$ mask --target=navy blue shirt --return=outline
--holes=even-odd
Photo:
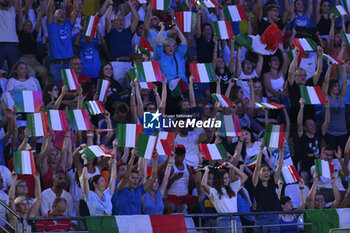
[[[142,197],[145,193],[143,184],[142,184],[132,191],[126,186],[123,190],[119,192],[117,189],[117,193],[116,199],[117,203],[116,207],[113,202],[112,205],[113,203],[112,213],[118,215],[140,215],[141,211]]]
[[[122,56],[129,56],[132,52],[132,46],[131,42],[132,38],[132,34],[130,28],[125,29],[122,31],[116,30],[118,29],[113,28],[107,35],[107,42],[108,46],[110,49],[110,59],[112,60]]]

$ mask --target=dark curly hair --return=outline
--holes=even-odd
[[[214,173],[214,187],[217,191],[219,195],[219,199],[221,199],[221,197],[223,194],[222,188],[223,188],[227,191],[226,192],[230,199],[231,198],[236,196],[236,193],[231,189],[230,185],[226,186],[224,184],[223,178],[226,173],[228,173],[229,172],[225,169],[220,169]]]

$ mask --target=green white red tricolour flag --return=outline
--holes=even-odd
[[[219,7],[218,3],[214,0],[205,0],[201,2],[204,6],[208,8],[212,8]],[[198,2],[200,2],[199,0]]]
[[[89,102],[84,102],[84,109],[87,109],[90,115],[95,115],[104,114],[106,111],[102,103],[98,101],[87,101]]]
[[[244,6],[240,5],[232,5],[230,6],[224,6],[224,8],[223,9],[226,20],[234,21],[235,22],[237,21],[248,20],[248,17],[244,9]]]
[[[220,127],[221,136],[235,137],[236,136],[242,136],[242,132],[241,127],[239,121],[239,117],[236,115],[217,115],[215,119],[221,121],[221,129]]]
[[[40,112],[43,106],[42,93],[41,91],[13,91],[13,96],[16,107],[17,112],[21,113],[26,112],[24,113],[29,113]]]
[[[168,10],[170,7],[170,0],[150,0],[149,3],[152,4],[154,10]]]
[[[240,33],[239,29],[239,25],[234,22],[228,21],[213,21],[212,24],[213,31],[215,36],[222,40],[230,39],[231,38],[235,35]]]
[[[29,129],[31,138],[32,137],[38,137],[45,136],[49,134],[50,134],[48,119],[47,113],[45,112],[41,112],[39,113],[29,113],[26,115],[27,121],[27,126],[25,126]]]
[[[66,114],[67,113],[63,110],[48,110],[47,112],[48,116],[48,120],[49,124],[54,131],[65,131],[70,130]]]
[[[182,78],[175,78],[169,82],[169,86],[170,92],[173,97],[182,96],[180,95],[184,93],[188,90],[189,86]]]
[[[92,38],[95,38],[96,32],[95,27],[99,24],[100,18],[96,16],[86,16],[84,17],[85,21],[85,24],[86,28],[84,32],[84,35]]]
[[[334,168],[334,164],[330,162],[320,159],[315,159],[315,166],[316,170],[320,176],[327,178],[331,178]]]
[[[139,53],[144,54],[150,57],[154,56],[153,55],[154,50],[153,49],[149,41],[147,40],[143,37],[142,38],[141,36],[140,41],[137,47],[138,52],[141,52]]]
[[[339,5],[338,5],[334,7],[333,7],[329,10],[329,14],[333,14],[338,17],[341,16],[346,15],[344,16],[348,16],[348,12],[345,10],[343,6]]]
[[[230,100],[224,95],[218,94],[213,94],[211,95],[214,100],[221,103],[222,107],[234,107],[234,106]]]
[[[300,85],[300,93],[302,98],[304,99],[304,103],[307,104],[323,104],[327,102],[323,93],[320,87],[318,86],[308,86]]]
[[[145,89],[155,89],[155,85],[151,82],[141,82],[139,83],[140,87],[140,88]]]
[[[350,46],[350,34],[348,34],[343,31],[341,31],[342,40],[346,43],[346,46]]]
[[[305,210],[304,219],[304,223],[311,223],[306,226],[306,232],[328,233],[333,231],[330,229],[336,229],[340,228],[339,231],[343,231],[347,232],[350,227],[350,208],[342,208],[336,209],[328,208],[330,209],[313,209]]]
[[[299,67],[302,57],[304,51],[316,51],[317,47],[317,45],[312,39],[308,38],[296,38],[293,40],[293,44],[300,49],[300,51],[299,55],[297,59],[298,65]]]
[[[284,125],[275,125],[267,124],[265,127],[265,132],[264,137],[265,145],[266,147],[275,148],[281,148],[283,144],[284,140]]]
[[[276,103],[274,102],[260,103],[256,102],[255,104],[259,107],[261,108],[274,109],[280,109],[285,108],[285,105]]]
[[[288,184],[295,183],[300,181],[300,178],[298,173],[294,165],[290,165],[288,166],[284,165],[282,168],[281,175],[281,177],[285,184]]]
[[[177,24],[179,28],[182,32],[192,32],[195,27],[196,24],[197,14],[189,11],[185,11],[183,12],[176,12],[176,18]]]
[[[252,156],[246,163],[247,167],[252,168],[254,168],[256,166],[257,160],[258,155],[254,155],[256,156]]]
[[[228,158],[227,156],[227,152],[223,145],[221,144],[208,144],[200,143],[199,145],[200,153],[205,156],[203,159],[204,160],[219,160]]]
[[[333,64],[343,64],[344,62],[336,57],[330,55],[324,54],[323,53],[323,58],[328,61],[329,61]]]
[[[350,15],[349,12],[350,14],[350,1],[348,0],[340,0],[340,2],[339,2],[344,8],[347,13],[347,15]]]
[[[116,129],[116,137],[118,140],[118,146],[121,147],[135,147],[138,136],[142,133],[143,133],[143,128],[142,124],[125,124],[119,123],[121,124],[117,124]]]
[[[96,145],[91,145],[84,149],[79,151],[79,153],[84,154],[86,155],[88,159],[92,159],[103,156],[113,157],[113,155],[105,146],[101,145],[100,146]]]
[[[177,214],[173,215],[127,215],[105,216],[90,216],[86,217],[86,222],[89,233],[111,233],[111,232],[128,233],[187,233],[187,229],[185,220],[183,214]]]
[[[92,124],[90,120],[89,114],[88,114],[87,110],[83,109],[80,109],[76,110],[67,110],[66,113],[68,121],[70,124],[72,128],[72,130],[93,130]]]
[[[139,134],[136,144],[137,149],[138,151],[138,155],[139,157],[143,157],[146,159],[151,159],[156,145],[157,140],[157,136],[152,136],[145,134]]]
[[[77,90],[78,88],[79,83],[76,75],[73,69],[61,69],[61,75],[63,83],[63,84],[67,86],[69,90]]]
[[[103,102],[105,97],[107,94],[110,84],[111,83],[107,80],[103,79],[99,79],[98,81],[97,90],[98,97],[98,101]]]
[[[17,151],[13,153],[14,165],[14,169],[16,173],[16,174],[27,175],[34,175],[37,173],[35,164],[33,152],[31,151]]]
[[[216,75],[213,68],[212,63],[190,63],[190,72],[191,74],[194,78],[194,82],[197,83],[204,83],[215,82],[216,80]]]
[[[158,136],[156,147],[156,149],[159,155],[170,155],[172,154],[171,151],[175,137],[175,134],[170,132],[160,131],[157,136]]]
[[[135,65],[136,75],[140,78],[140,82],[159,82],[163,81],[163,78],[161,70],[158,61],[148,61],[146,62],[136,62]]]

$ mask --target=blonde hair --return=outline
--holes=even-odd
[[[165,47],[172,45],[176,45],[176,41],[174,39],[170,38],[165,38],[167,39],[164,39],[162,43],[164,48]]]

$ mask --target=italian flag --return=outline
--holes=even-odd
[[[205,0],[201,3],[205,5],[204,6],[208,8],[212,8],[219,7],[218,3],[214,0]],[[199,2],[201,1],[196,1]]]
[[[33,152],[31,151],[18,151],[13,153],[14,171],[15,169],[16,174],[27,175],[34,175],[37,173],[35,164]]]
[[[194,82],[197,83],[206,83],[215,82],[216,80],[216,75],[213,68],[212,63],[190,63],[189,68],[190,66],[190,70],[191,76],[195,77],[194,78]]]
[[[331,178],[331,176],[333,172],[334,168],[334,164],[330,162],[323,160],[319,159],[315,159],[315,164],[316,170],[320,176],[327,178]]]
[[[171,151],[175,137],[175,134],[170,132],[160,131],[157,136],[158,136],[156,147],[156,149],[159,155],[170,155],[172,154]]]
[[[137,75],[140,79],[140,82],[159,82],[163,81],[163,78],[161,70],[158,61],[150,61],[146,62],[137,62],[135,63],[136,77]]]
[[[343,208],[341,209],[315,209],[305,210],[304,219],[305,223],[313,223],[310,225],[306,226],[306,232],[329,233],[332,228],[339,228],[344,229],[338,232],[349,232],[346,229],[350,228],[350,208]]]
[[[79,151],[79,153],[84,154],[86,155],[88,159],[92,159],[103,156],[113,157],[113,155],[105,146],[101,145],[100,146],[96,145],[91,145],[84,149]]]
[[[247,166],[247,167],[252,168],[254,168],[256,166],[257,160],[258,155],[256,155],[252,157],[246,162]]]
[[[333,56],[325,54],[323,54],[323,58],[328,61],[328,60],[333,64],[342,64],[345,63],[341,60]]]
[[[137,2],[139,4],[147,4],[147,1],[145,0],[135,0],[135,2]]]
[[[169,82],[169,87],[171,95],[174,97],[180,96],[188,90],[189,86],[182,78],[175,78]]]
[[[96,32],[95,27],[99,24],[100,18],[95,16],[85,16],[85,24],[86,28],[84,32],[84,35],[92,38],[95,38]]]
[[[221,121],[221,127],[220,132],[221,130],[221,136],[235,137],[236,136],[242,136],[242,132],[241,127],[239,121],[239,117],[236,115],[217,115],[215,119]]]
[[[63,84],[67,86],[69,90],[77,90],[78,88],[79,83],[76,75],[73,69],[61,69],[61,75],[63,83]]]
[[[348,12],[345,10],[343,6],[339,5],[338,5],[334,7],[329,10],[329,14],[333,14],[338,17],[338,16],[342,16],[344,15],[348,16]]]
[[[255,104],[259,107],[261,108],[274,109],[280,109],[285,108],[285,105],[276,103],[274,102],[260,103],[256,102]]]
[[[150,0],[149,3],[153,5],[154,10],[168,10],[170,7],[170,0]]]
[[[265,146],[271,148],[281,148],[283,144],[284,140],[284,125],[275,125],[267,124],[265,128],[265,132],[264,136]]]
[[[66,113],[64,110],[48,110],[47,112],[49,125],[51,126],[52,130],[57,131],[66,131],[70,130],[70,129],[67,118]]]
[[[155,89],[155,85],[151,82],[141,82],[139,83],[140,87],[140,88],[145,89]]]
[[[350,46],[350,34],[348,34],[343,31],[341,31],[341,35],[343,40],[346,44],[348,46]]]
[[[301,96],[304,100],[305,104],[323,104],[327,102],[323,93],[320,87],[318,86],[308,86],[300,85],[300,92]]]
[[[14,91],[13,94],[14,102],[16,106],[17,112],[28,113],[40,112],[43,106],[42,92],[40,91]]]
[[[27,128],[29,129],[31,138],[32,137],[41,137],[50,134],[48,119],[48,116],[46,112],[42,112],[38,113],[29,113],[26,115],[27,121]]]
[[[89,102],[84,102],[84,109],[87,109],[90,114],[91,115],[95,115],[104,114],[106,111],[102,103],[98,101],[87,101]]]
[[[149,41],[147,40],[143,37],[142,38],[141,36],[140,41],[137,47],[137,48],[140,53],[145,54],[150,57],[154,55],[153,54],[154,51]]]
[[[302,57],[304,51],[316,51],[317,47],[317,45],[312,39],[308,38],[296,38],[293,40],[293,44],[300,49],[300,51],[299,55],[297,59],[298,65],[299,67]]]
[[[227,159],[227,152],[223,145],[221,144],[208,144],[200,143],[199,145],[200,153],[204,155],[206,157],[202,159],[205,160],[216,160]]]
[[[117,124],[116,129],[116,137],[118,140],[118,146],[121,147],[135,147],[138,137],[142,132],[143,134],[143,126],[140,124]]]
[[[252,51],[258,54],[265,55],[271,55],[275,53],[277,49],[279,44],[282,40],[282,33],[281,31],[276,24],[271,24],[264,32],[261,36],[259,35],[254,36],[254,35],[241,34],[237,36],[236,35],[235,43],[242,46],[246,47],[247,49]]]
[[[211,95],[214,100],[221,103],[222,107],[234,107],[234,106],[230,100],[224,95],[218,94],[213,94]]]
[[[185,219],[183,214],[174,214],[172,215],[127,215],[105,216],[90,216],[86,217],[86,222],[89,233],[110,233],[114,232],[125,233],[166,233],[187,233],[187,229]]]
[[[182,12],[176,12],[176,19],[179,29],[183,32],[188,32],[188,33],[192,32],[195,27],[197,16],[197,14],[192,12],[186,11]]]
[[[286,166],[286,165],[282,167],[281,176],[281,177],[285,184],[289,184],[299,182],[300,180],[300,178],[298,173],[294,165],[292,165]]]
[[[212,24],[213,31],[215,36],[219,38],[221,40],[229,39],[236,35],[240,33],[239,24],[229,21],[213,21]]]
[[[224,14],[226,19],[231,21],[238,22],[236,21],[248,20],[248,17],[244,9],[244,6],[240,5],[233,5],[231,6],[226,6],[223,8]]]
[[[350,1],[348,0],[340,0],[340,2],[339,2],[344,8],[347,13],[347,15],[350,15],[349,13],[350,11]]]
[[[147,159],[151,159],[156,145],[157,140],[157,136],[152,136],[144,134],[140,133],[142,134],[139,134],[136,144],[136,148],[138,149],[138,156]]]
[[[110,86],[110,82],[107,80],[103,79],[99,79],[98,82],[97,87],[98,101],[103,102],[105,97],[107,94],[108,90]]]
[[[66,113],[68,121],[70,124],[72,128],[72,130],[93,130],[92,124],[90,120],[89,114],[88,114],[87,110],[83,109],[82,110],[78,109],[80,110],[67,110]]]

